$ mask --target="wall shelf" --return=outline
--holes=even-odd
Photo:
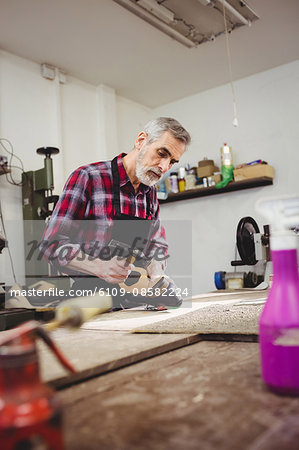
[[[195,189],[190,190],[174,194],[174,193],[168,195],[167,199],[164,200],[160,199],[159,202],[161,204],[200,197],[225,193],[235,191],[252,188],[269,185],[273,185],[273,179],[269,177],[260,177],[239,181],[231,182],[225,187],[217,190],[214,186],[205,188]]]

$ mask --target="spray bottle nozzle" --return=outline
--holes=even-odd
[[[291,196],[286,196],[261,199],[256,203],[256,210],[265,217],[266,217],[271,225],[271,232],[276,231],[281,231],[290,229],[292,227],[296,227],[299,223],[299,195]]]
[[[271,250],[283,250],[296,249],[298,244],[297,235],[289,229],[296,227],[299,223],[299,195],[293,196],[286,196],[259,200],[256,204],[256,208],[259,213],[266,217],[270,224],[271,228]]]

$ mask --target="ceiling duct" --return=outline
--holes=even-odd
[[[244,25],[249,26],[260,17],[258,16],[245,1],[241,0],[141,0],[114,0],[114,1],[161,31],[189,48],[198,46],[200,44],[213,40],[225,32],[223,12],[223,8],[225,8],[225,15],[229,32]]]
[[[169,24],[173,23],[175,15],[172,11],[165,7],[161,4],[158,3],[154,0],[137,0],[138,4],[139,5],[143,8],[145,9],[161,20]]]

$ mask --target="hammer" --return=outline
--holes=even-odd
[[[119,257],[126,258],[126,264],[132,264],[136,261],[141,261],[143,267],[138,267],[134,266],[134,268],[126,279],[123,283],[119,283],[119,286],[124,289],[128,293],[132,293],[137,291],[141,293],[141,289],[149,289],[150,279],[147,272],[146,267],[148,267],[151,262],[140,249],[134,248],[123,242],[112,239],[109,243],[109,247],[112,251],[114,257],[119,252]],[[169,282],[165,276],[161,275],[153,286],[151,286],[153,294],[151,297],[154,297],[155,290],[160,291],[163,289],[167,289],[169,285]]]

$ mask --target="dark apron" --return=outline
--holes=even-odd
[[[117,156],[111,161],[113,185],[113,197],[112,201],[113,205],[113,224],[111,237],[110,241],[118,242],[121,248],[121,244],[131,247],[137,237],[138,247],[141,251],[145,251],[145,247],[149,243],[152,227],[153,210],[150,199],[150,192],[149,190],[146,196],[146,219],[121,213],[120,198],[120,181],[117,160]],[[88,275],[84,275],[84,279],[78,277],[73,277],[75,281],[72,287],[73,290],[82,289],[95,289],[96,287],[106,289],[111,294],[112,288],[114,293],[118,290],[116,295],[112,295],[113,299],[113,307],[118,308],[125,303],[125,296],[119,296],[119,284],[111,284],[100,278]],[[142,266],[144,262],[139,260],[133,263],[137,266]],[[129,225],[128,221],[132,221]]]

